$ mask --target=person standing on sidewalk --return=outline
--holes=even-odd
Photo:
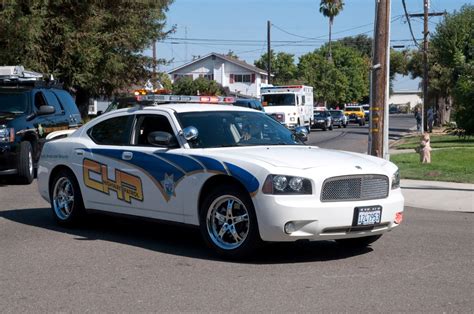
[[[427,112],[427,120],[428,132],[431,133],[432,133],[433,126],[434,122],[434,112],[432,107],[430,107]]]
[[[416,120],[417,130],[419,133],[421,129],[421,114],[419,110],[419,108],[415,108],[415,112],[414,115]]]

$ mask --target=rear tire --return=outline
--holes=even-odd
[[[79,222],[85,214],[85,209],[79,185],[73,173],[68,170],[62,170],[56,174],[51,183],[50,188],[50,196],[51,206],[55,220],[61,225],[70,226]]]
[[[29,184],[33,181],[34,177],[34,169],[33,160],[32,147],[30,142],[25,141],[20,143],[20,148],[17,167],[18,171],[18,182],[25,184]]]
[[[358,248],[363,248],[378,240],[383,235],[372,235],[374,236],[361,237],[357,238],[343,239],[336,240],[336,242],[340,245],[345,247]]]
[[[203,237],[207,245],[219,255],[225,258],[234,259],[239,259],[248,257],[261,242],[258,227],[257,220],[253,204],[247,192],[234,185],[225,184],[220,186],[216,186],[206,198],[202,204],[200,210],[200,229]]]

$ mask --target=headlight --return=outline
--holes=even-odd
[[[1,125],[0,128],[0,143],[5,143],[14,142],[15,134],[14,129],[12,128],[6,128],[6,126],[5,125]]]
[[[291,195],[295,194],[312,194],[312,189],[310,180],[305,178],[292,176],[280,175],[269,175],[266,179],[262,189],[262,193],[267,194]]]
[[[392,180],[391,189],[396,189],[400,187],[400,173],[398,169],[392,176]]]

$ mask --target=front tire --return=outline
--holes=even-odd
[[[236,259],[248,257],[258,245],[261,241],[259,234],[257,220],[252,202],[247,192],[233,185],[223,185],[215,188],[206,198],[202,204],[200,210],[200,229],[206,244],[218,254],[225,258]]]
[[[378,240],[383,235],[375,235],[371,236],[355,238],[343,239],[336,240],[336,242],[340,245],[345,247],[356,248],[363,248]]]
[[[62,170],[58,173],[57,173],[52,181],[50,188],[50,196],[51,206],[55,220],[61,225],[70,226],[76,224],[84,216],[85,212],[81,191],[74,175],[70,170]]]
[[[20,149],[17,168],[18,170],[18,182],[25,184],[29,184],[33,181],[34,177],[34,169],[33,160],[32,147],[30,142],[25,141],[20,143]]]

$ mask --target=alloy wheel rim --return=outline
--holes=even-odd
[[[28,170],[31,176],[33,175],[33,160],[31,150],[28,154]]]
[[[247,238],[250,228],[249,212],[241,200],[231,195],[224,195],[214,200],[208,209],[206,222],[207,226],[207,231],[213,243],[222,249],[227,250],[235,249],[241,246]]]
[[[56,215],[59,219],[64,220],[68,219],[72,213],[74,204],[74,192],[72,184],[70,180],[65,177],[61,177],[56,183],[53,190],[53,205]]]

